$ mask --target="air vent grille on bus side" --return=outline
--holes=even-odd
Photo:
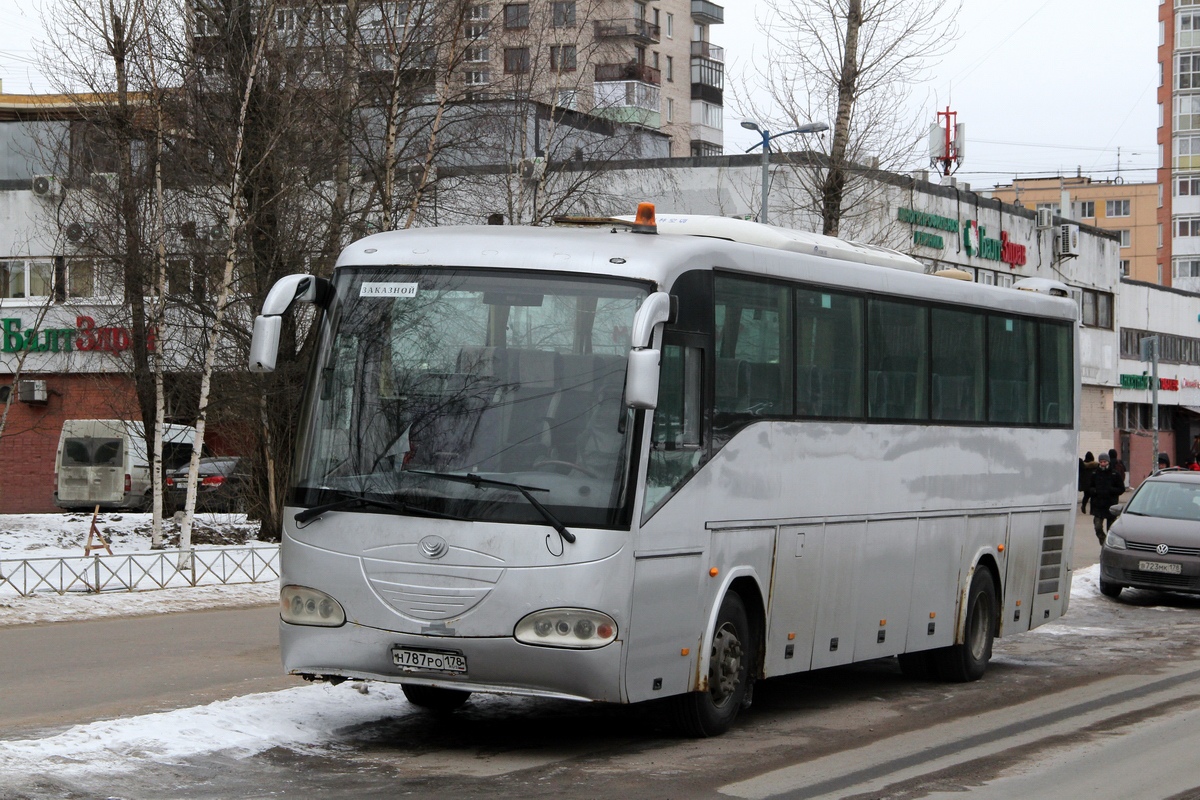
[[[1060,591],[1065,527],[1061,524],[1044,526],[1038,574],[1037,594],[1041,595],[1055,593]]]

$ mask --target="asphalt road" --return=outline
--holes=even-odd
[[[0,732],[0,737],[11,738],[95,720],[196,705],[243,694],[298,685],[296,679],[283,674],[278,649],[278,609],[273,605],[250,608],[202,611],[86,621],[0,627]]]

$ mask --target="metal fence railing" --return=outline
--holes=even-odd
[[[267,582],[279,578],[279,549],[277,545],[194,548],[188,551],[170,550],[99,555],[10,559],[0,560],[0,596],[30,596],[47,593],[65,594],[73,593],[127,592],[206,585],[223,585]]]

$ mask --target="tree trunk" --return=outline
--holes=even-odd
[[[838,236],[846,180],[845,167],[845,157],[851,133],[851,119],[858,81],[858,53],[859,33],[862,22],[861,0],[848,0],[846,15],[845,48],[837,88],[838,101],[827,174],[821,188],[821,210],[823,222],[823,233],[832,236]]]

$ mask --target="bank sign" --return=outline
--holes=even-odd
[[[897,215],[899,221],[908,223],[918,228],[929,228],[950,233],[961,233],[963,245],[967,255],[1008,264],[1012,270],[1027,263],[1027,247],[1010,241],[1008,232],[1001,230],[999,238],[989,238],[985,227],[979,225],[977,220],[966,220],[960,226],[956,219],[899,207]],[[913,230],[913,244],[937,249],[945,249],[945,241],[941,235],[921,230]]]
[[[118,326],[98,326],[93,316],[76,316],[75,327],[48,327],[23,329],[23,321],[18,318],[0,318],[0,329],[2,333],[2,348],[3,353],[30,352],[61,352],[84,351],[118,353],[129,349],[132,345],[132,333],[129,328]],[[147,348],[152,351],[155,346],[155,334],[151,331],[147,337]]]

